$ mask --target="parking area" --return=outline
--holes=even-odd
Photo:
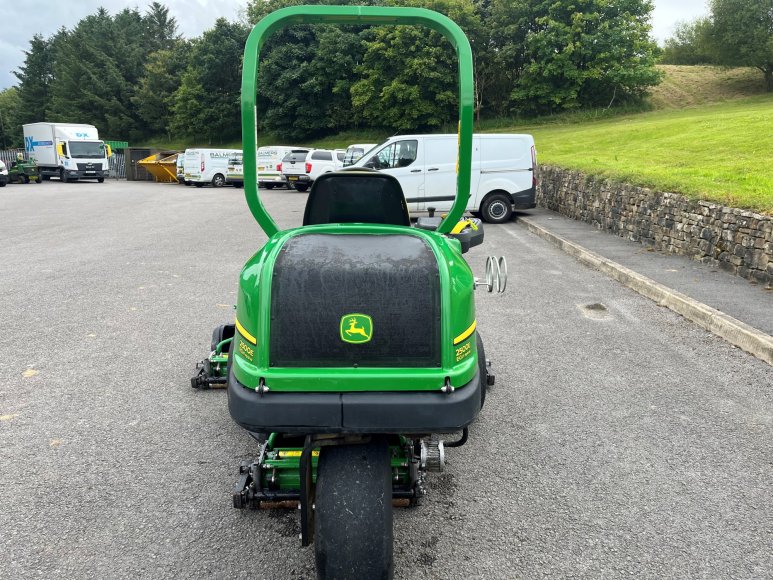
[[[117,181],[66,184],[51,181],[38,185],[5,187],[0,193],[0,461],[0,549],[3,577],[16,578],[314,578],[313,548],[301,548],[295,511],[234,511],[230,495],[240,460],[255,457],[257,445],[230,420],[223,391],[195,391],[188,385],[195,363],[206,355],[213,326],[232,321],[238,271],[266,239],[247,209],[242,190]],[[487,255],[506,255],[511,277],[505,295],[478,293],[478,324],[498,378],[466,446],[448,451],[446,472],[429,476],[429,493],[419,508],[395,510],[396,578],[687,577],[769,578],[773,567],[773,474],[770,457],[773,422],[772,368],[561,253],[516,222],[485,227],[486,242],[465,256],[480,277]],[[300,224],[307,194],[283,189],[261,192],[281,229]]]

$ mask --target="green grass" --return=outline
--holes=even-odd
[[[573,125],[521,125],[499,129],[508,132],[527,132],[534,135],[540,163],[556,165],[664,191],[683,193],[690,197],[773,214],[773,94],[688,109],[676,110],[663,110]]]

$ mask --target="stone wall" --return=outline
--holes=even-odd
[[[769,286],[773,286],[773,217],[702,201],[691,200],[679,194],[657,192],[649,189],[614,182],[550,166],[540,166],[537,204],[571,218],[586,222],[612,233],[663,251],[684,255]]]

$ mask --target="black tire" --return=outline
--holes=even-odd
[[[190,186],[191,184],[191,182],[189,181],[185,181],[183,182],[185,186]]]
[[[391,579],[393,575],[393,527],[391,471],[388,447],[385,439],[377,439],[367,444],[323,447],[320,453],[317,474],[315,510],[315,552],[317,577],[321,579]]]
[[[23,174],[22,179],[25,184],[29,184],[30,182],[31,181],[29,176]]]
[[[479,372],[481,384],[481,401],[480,408],[483,409],[485,402],[488,387],[487,374],[487,370],[484,346],[480,335],[476,332],[476,345],[477,351]]]
[[[302,183],[304,184],[298,183],[295,184],[295,189],[300,192],[305,192],[309,188],[308,184]]]
[[[274,188],[274,184],[266,184],[264,185],[265,189],[270,190]]]
[[[39,174],[35,180],[35,183],[38,184],[42,183],[42,179],[40,175]]]
[[[66,182],[65,172],[64,168],[60,168],[59,173],[59,180],[62,182]]]
[[[102,183],[106,180],[102,177],[98,178],[97,179],[98,183]]]
[[[0,187],[4,187],[6,186],[6,182],[0,182]]]
[[[484,200],[481,206],[480,212],[483,220],[490,223],[503,223],[509,221],[512,216],[512,202],[504,193],[497,193],[487,196]]]
[[[213,187],[220,187],[224,186],[226,182],[225,178],[221,173],[220,175],[219,173],[214,175],[211,182]]]
[[[203,187],[203,183],[197,183],[199,182],[195,183],[194,182],[195,187],[199,188]]]

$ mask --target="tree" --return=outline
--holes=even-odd
[[[759,69],[764,75],[767,91],[773,91],[773,0],[710,0],[713,25],[713,35],[716,54],[719,63],[731,66],[750,66]]]
[[[23,142],[22,135],[22,123],[19,122],[18,117],[21,102],[19,96],[19,90],[15,87],[11,87],[0,91],[0,148],[4,149],[8,148],[21,147]]]
[[[168,132],[172,119],[175,91],[180,87],[182,75],[190,63],[189,54],[191,44],[183,40],[178,40],[172,49],[159,49],[149,54],[146,60],[144,73],[131,100],[135,107],[138,115],[146,124],[146,134],[151,135],[157,135]]]
[[[173,117],[170,125],[174,132],[212,142],[222,142],[236,138],[241,134],[240,117],[241,78],[243,53],[248,31],[242,24],[228,22],[225,18],[218,18],[213,28],[204,32],[203,36],[193,43],[190,55],[190,63],[182,76],[180,85],[173,97]]]
[[[30,42],[30,49],[25,52],[25,63],[14,74],[20,82],[18,95],[19,99],[18,120],[20,124],[43,121],[51,101],[51,88],[54,78],[54,66],[56,54],[59,46],[66,41],[67,33],[63,28],[47,40],[37,33]]]
[[[534,28],[526,36],[526,65],[511,96],[514,110],[532,113],[547,113],[584,107],[609,106],[614,102],[633,100],[642,97],[648,87],[658,83],[661,76],[654,66],[657,47],[649,36],[652,5],[651,0],[578,0],[574,2],[557,2],[553,0],[538,0],[532,6],[530,18]]]
[[[356,70],[363,77],[351,86],[352,102],[356,114],[372,126],[380,126],[402,131],[411,130],[437,129],[452,122],[457,116],[458,61],[453,47],[440,33],[415,26],[376,27],[365,36],[366,51],[361,65]],[[475,30],[481,25],[471,0],[429,0],[425,2],[406,0],[391,0],[390,4],[428,7],[447,15],[464,29]]]
[[[677,23],[673,36],[667,39],[660,61],[665,64],[686,65],[709,64],[716,64],[712,39],[713,29],[711,20],[707,17],[703,17],[690,22]]]

